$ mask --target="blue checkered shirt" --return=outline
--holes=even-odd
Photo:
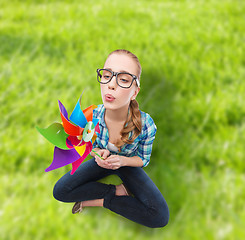
[[[140,134],[134,141],[132,144],[125,144],[120,148],[119,152],[115,152],[110,150],[111,154],[116,155],[122,155],[128,157],[138,156],[142,159],[143,163],[142,167],[146,167],[149,163],[151,155],[153,143],[155,136],[157,128],[153,120],[148,113],[142,112],[140,109],[141,116],[142,130]],[[93,148],[108,149],[109,135],[108,129],[105,122],[104,118],[105,108],[103,104],[99,104],[97,108],[93,110],[93,117],[99,119],[99,123],[100,133],[97,133],[97,138],[93,144]],[[133,132],[132,134],[132,130],[129,134],[129,139],[131,139]]]

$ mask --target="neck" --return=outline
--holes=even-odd
[[[126,121],[128,114],[128,110],[129,106],[127,107],[126,107],[118,109],[105,109],[105,121],[116,122],[120,123],[124,123]]]

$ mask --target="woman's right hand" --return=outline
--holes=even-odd
[[[96,152],[103,158],[105,159],[103,160],[108,159],[106,158],[110,155],[110,151],[107,149],[101,149],[97,151]]]
[[[104,158],[104,160],[99,157],[96,154],[95,156],[95,160],[98,165],[103,168],[111,169],[111,164],[106,161],[107,157],[110,155],[110,151],[106,149],[101,149],[97,151],[96,151],[100,156]]]

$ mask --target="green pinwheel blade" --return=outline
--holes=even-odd
[[[66,133],[65,132],[62,124],[58,123],[54,123],[44,129],[37,127],[36,128],[40,134],[44,136],[47,140],[59,148],[64,149],[69,149],[66,144],[66,140],[69,135]]]

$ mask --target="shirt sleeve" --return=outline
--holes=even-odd
[[[153,120],[148,113],[145,125],[143,131],[143,136],[139,143],[137,155],[138,156],[142,159],[143,163],[143,166],[141,167],[146,167],[149,163],[151,155],[153,145],[153,141],[154,141],[157,128]]]

